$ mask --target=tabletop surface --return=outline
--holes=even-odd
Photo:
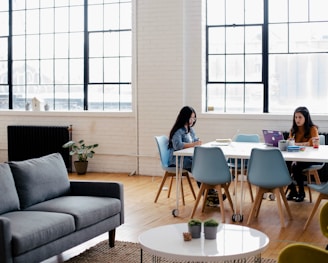
[[[221,223],[218,228],[217,236],[216,240],[205,240],[202,232],[201,238],[184,241],[183,237],[183,233],[188,231],[187,223],[181,223],[179,224],[175,224],[160,226],[146,231],[139,236],[139,243],[141,248],[149,252],[153,255],[170,259],[183,260],[218,260],[235,259],[249,257],[259,255],[262,251],[266,249],[269,243],[269,239],[267,235],[255,229],[239,225],[225,224]]]
[[[250,156],[252,148],[271,149],[274,147],[267,146],[263,143],[258,143],[236,142],[231,142],[229,145],[225,146],[220,145],[214,141],[204,144],[200,147],[220,147],[226,157],[233,158],[248,159]],[[313,147],[305,147],[305,151],[293,152],[282,151],[282,155],[286,161],[293,161],[316,162],[328,162],[328,145],[320,145],[318,149],[314,149]],[[192,156],[195,148],[186,148],[186,149],[175,151],[173,155],[180,156]]]

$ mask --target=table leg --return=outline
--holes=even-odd
[[[183,162],[184,158],[183,156],[180,156],[180,159],[177,155],[176,158],[176,208],[172,210],[172,215],[175,217],[179,215],[179,196],[180,188],[182,177]],[[179,158],[180,160],[180,165],[179,162]]]
[[[254,262],[257,263],[261,263],[261,254],[257,254],[259,255],[254,256]]]
[[[143,250],[141,247],[140,252],[140,263],[143,263]]]

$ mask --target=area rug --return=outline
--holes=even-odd
[[[81,255],[76,256],[65,262],[68,263],[140,263],[140,248],[137,243],[117,241],[115,243],[115,248],[109,248],[108,241],[102,241],[102,242],[80,254]],[[148,253],[144,252],[143,255],[143,263],[152,263],[152,257]],[[163,259],[159,262],[164,263],[193,263],[185,261],[183,262],[171,261]],[[270,259],[266,259],[262,258],[261,263],[276,263],[276,260]],[[255,259],[251,258],[244,263],[253,262]],[[237,261],[240,262],[245,262],[243,261]]]

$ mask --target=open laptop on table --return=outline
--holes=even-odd
[[[282,132],[281,131],[267,130],[262,130],[263,132],[264,141],[267,146],[279,147],[278,146],[279,139],[280,140],[284,140],[284,137]]]

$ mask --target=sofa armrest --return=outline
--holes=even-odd
[[[119,199],[121,202],[121,224],[125,223],[124,222],[124,199],[123,184],[119,182],[99,181],[72,180],[70,181],[71,195],[80,196],[88,196],[109,197]]]
[[[9,263],[14,262],[12,261],[11,246],[11,241],[12,237],[11,232],[10,221],[9,219],[4,217],[0,217],[0,262],[4,262]]]

